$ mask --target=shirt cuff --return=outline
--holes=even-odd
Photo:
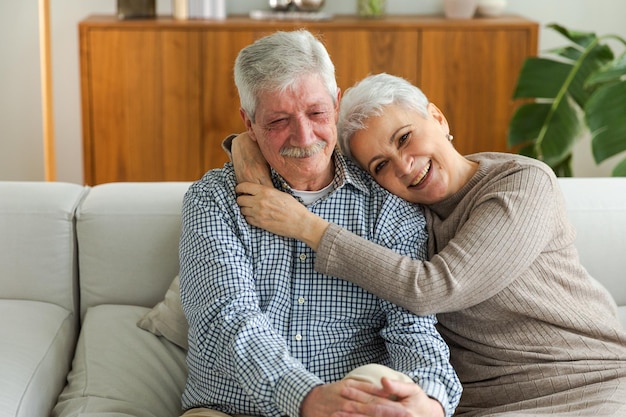
[[[450,398],[447,391],[446,386],[442,383],[437,381],[427,380],[421,380],[419,384],[423,391],[431,398],[438,401],[442,406],[444,410],[446,417],[452,416],[455,410],[456,405],[450,404]]]
[[[313,374],[303,369],[294,369],[283,376],[278,380],[276,386],[274,402],[277,406],[285,415],[292,416],[299,416],[301,412],[300,408],[303,401],[310,391],[317,386],[325,384],[323,381]]]

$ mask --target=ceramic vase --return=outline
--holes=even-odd
[[[455,19],[468,19],[473,17],[475,13],[477,8],[477,4],[478,0],[443,0],[444,12],[446,18]]]
[[[478,15],[488,17],[494,17],[499,16],[503,13],[505,8],[506,8],[507,2],[506,0],[478,0],[477,9]]]

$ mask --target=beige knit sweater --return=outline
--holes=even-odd
[[[531,415],[549,414],[570,415],[607,415],[626,416],[626,333],[619,323],[612,297],[581,267],[574,243],[575,232],[568,220],[557,180],[550,168],[535,160],[511,154],[483,153],[467,157],[480,163],[478,171],[464,188],[448,199],[425,208],[429,237],[430,262],[415,261],[379,247],[334,225],[327,230],[317,252],[316,269],[320,272],[347,279],[418,314],[438,313],[440,332],[451,347],[451,360],[464,386],[464,393],[456,415],[491,415],[499,411],[519,415],[516,410],[526,410]]]

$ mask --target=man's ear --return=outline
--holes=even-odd
[[[240,118],[241,117],[243,121],[247,131],[251,139],[256,142],[256,139],[255,134],[252,128],[252,122],[243,108],[240,108],[239,110],[240,114]]]
[[[341,98],[342,93],[340,88],[337,88],[337,93],[335,109],[335,123],[337,123],[338,122],[339,110]]]

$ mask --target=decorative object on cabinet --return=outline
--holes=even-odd
[[[477,0],[443,0],[444,12],[445,18],[454,19],[470,19],[475,15],[477,7]]]
[[[310,21],[320,21],[332,19],[333,15],[322,11],[317,12],[292,10],[284,11],[252,10],[249,14],[249,18],[256,20],[278,20],[293,21],[297,20]]]
[[[175,19],[183,20],[189,18],[188,4],[188,0],[172,0],[172,14]]]
[[[334,62],[339,86],[343,91],[370,73],[388,72],[403,77],[422,88],[431,100],[446,113],[455,137],[455,145],[460,152],[466,154],[482,151],[508,151],[506,136],[509,121],[517,105],[511,99],[517,76],[526,57],[536,55],[538,24],[522,17],[506,16],[490,19],[446,19],[441,16],[388,15],[375,19],[365,19],[355,16],[334,16],[326,20],[258,20],[243,16],[230,16],[223,21],[199,20],[177,20],[165,17],[147,20],[119,20],[111,16],[94,16],[79,23],[83,130],[84,176],[87,185],[119,181],[190,181],[200,178],[208,169],[220,167],[229,160],[220,145],[227,135],[242,131],[244,127],[239,115],[239,100],[232,76],[232,65],[240,49],[269,32],[305,28],[322,38]],[[320,14],[322,12],[272,12]]]
[[[521,70],[514,93],[514,99],[534,100],[519,107],[510,123],[508,138],[510,146],[521,147],[520,153],[542,160],[552,167],[558,176],[572,176],[572,155],[574,144],[585,135],[591,135],[591,148],[594,160],[597,164],[617,155],[626,156],[626,51],[616,57],[606,40],[616,41],[626,47],[626,40],[616,35],[607,35],[599,37],[594,33],[570,30],[556,23],[546,26],[558,32],[570,41],[569,45],[552,50],[549,56],[527,58]],[[613,170],[612,176],[626,176],[626,157]]]
[[[211,19],[222,20],[226,18],[226,0],[173,0],[172,10],[174,18],[179,20],[190,19]]]
[[[118,18],[123,19],[150,18],[154,18],[156,15],[156,0],[117,0],[117,12]]]
[[[285,11],[289,10],[293,3],[293,1],[291,0],[269,0],[269,6],[271,10],[278,11]]]
[[[368,18],[385,16],[386,10],[386,0],[357,0],[357,12],[359,16]]]
[[[293,4],[294,4],[297,10],[307,12],[316,12],[320,10],[325,4],[325,0],[293,0]]]
[[[478,0],[477,7],[477,11],[478,15],[488,17],[494,17],[499,16],[503,13],[505,9],[507,4],[507,0]]]

